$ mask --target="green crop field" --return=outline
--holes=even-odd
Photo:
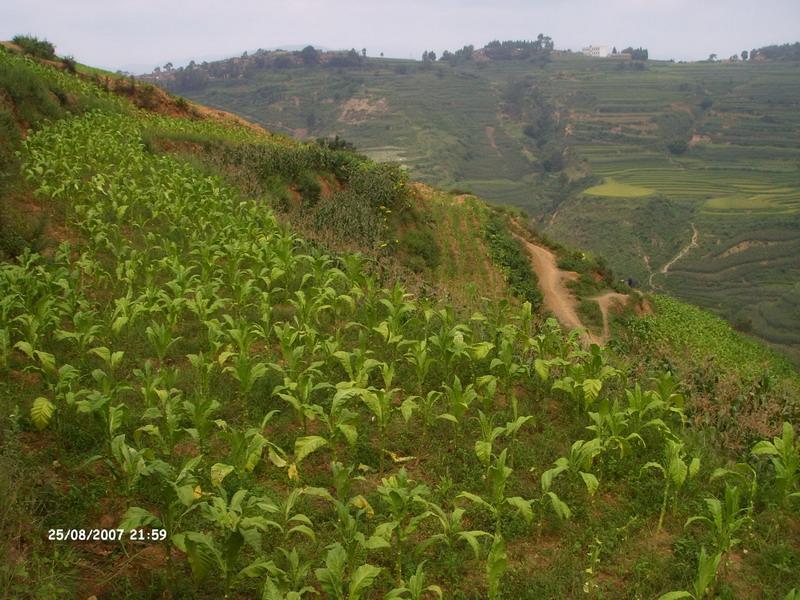
[[[422,65],[412,61],[370,59],[364,67],[347,69],[303,68],[283,70],[263,69],[243,79],[210,82],[205,88],[185,92],[194,99],[235,112],[298,137],[340,134],[374,158],[400,161],[421,181],[475,192],[491,202],[516,206],[535,216],[546,234],[605,254],[617,274],[706,307],[800,358],[800,314],[793,307],[794,282],[800,279],[800,263],[792,259],[800,226],[800,73],[799,63],[678,64],[650,61],[640,70],[619,61],[556,56],[546,65],[524,61]],[[524,134],[525,117],[509,109],[509,90],[524,81],[527,94],[540,94],[555,113],[571,176],[596,175],[596,182],[553,199],[554,175],[543,172],[544,153],[536,142]],[[699,233],[698,245],[663,273],[659,272],[692,238],[692,222]],[[636,198],[636,207],[619,201]]]
[[[611,178],[606,178],[602,184],[594,186],[584,191],[588,195],[622,198],[641,197],[652,195],[654,190],[644,187],[619,182]]]

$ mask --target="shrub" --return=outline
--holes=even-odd
[[[338,135],[334,137],[323,137],[317,138],[316,142],[318,145],[331,150],[342,150],[355,152],[356,148],[354,144],[342,138]]]
[[[66,56],[61,58],[61,62],[64,67],[66,71],[72,74],[77,74],[77,63],[74,58],[70,56]]]
[[[381,206],[391,208],[399,207],[404,203],[407,196],[407,173],[398,165],[387,163],[376,163],[369,161],[355,163],[347,175],[347,181],[353,192],[369,200],[373,206],[377,207]]]
[[[327,230],[345,241],[374,245],[379,242],[384,226],[382,216],[370,204],[364,197],[349,190],[335,192],[332,196],[319,202],[313,216],[313,225],[321,230]]]
[[[10,258],[18,256],[28,249],[36,253],[42,249],[44,240],[43,235],[46,225],[46,219],[43,214],[33,217],[26,211],[22,211],[8,203],[8,197],[0,198],[0,257]]]
[[[680,155],[685,153],[688,149],[688,143],[684,140],[675,140],[667,143],[667,148],[672,154],[676,155]]]
[[[549,173],[558,172],[562,171],[566,165],[566,161],[564,157],[564,150],[559,148],[551,150],[542,163],[544,170]]]
[[[503,269],[508,284],[515,294],[524,300],[530,301],[534,308],[538,308],[542,302],[542,295],[538,287],[538,280],[531,268],[530,258],[518,240],[512,237],[506,226],[504,217],[498,213],[494,212],[489,215],[485,227],[484,234],[488,244],[493,261]]]
[[[33,72],[17,62],[5,64],[0,71],[0,95],[5,94],[14,108],[17,120],[27,126],[33,126],[43,119],[55,119],[63,116],[63,109],[56,100],[60,96],[66,96],[53,86],[49,86]]]
[[[440,264],[440,248],[431,229],[423,228],[425,229],[414,229],[410,230],[403,235],[400,241],[401,248],[408,256],[407,266],[417,272],[422,270],[426,266],[431,269],[435,269]]]
[[[578,312],[584,324],[594,328],[601,328],[603,325],[603,319],[602,312],[598,303],[594,300],[587,298],[582,298],[578,306]]]
[[[301,194],[305,203],[312,206],[316,204],[320,200],[321,192],[321,187],[316,177],[312,172],[304,171],[296,178],[295,183],[297,191]]]
[[[11,41],[21,48],[25,53],[38,58],[52,60],[56,59],[55,52],[55,48],[53,44],[45,40],[40,40],[36,37],[28,35],[17,35]]]

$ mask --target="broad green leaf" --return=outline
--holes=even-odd
[[[491,457],[492,453],[492,443],[487,441],[479,440],[475,442],[475,452],[479,460],[483,463],[488,463]]]
[[[140,507],[130,507],[123,515],[119,527],[127,531],[145,527],[161,527],[162,523],[159,518],[149,511]]]
[[[558,517],[564,520],[570,519],[572,515],[571,511],[567,505],[553,492],[546,492],[551,501],[551,504]]]
[[[222,482],[235,468],[231,465],[221,463],[217,463],[211,466],[210,472],[211,482],[215,487],[219,487],[222,483]]]
[[[579,472],[580,477],[582,478],[589,494],[591,497],[595,494],[599,487],[599,482],[597,478],[594,474],[583,472]]]
[[[413,399],[409,398],[404,400],[400,407],[400,411],[403,418],[406,423],[410,420],[413,415],[413,413],[418,407],[418,405]]]
[[[531,502],[521,497],[512,497],[506,499],[506,502],[517,510],[523,517],[527,523],[531,523],[534,517]]]
[[[40,396],[35,399],[31,407],[30,414],[31,420],[37,429],[41,430],[47,427],[51,420],[55,410],[55,406],[49,399]]]
[[[775,445],[768,441],[761,441],[754,445],[751,452],[756,455],[765,455],[776,456],[780,454],[778,450]]]
[[[587,403],[591,404],[596,400],[602,388],[603,384],[601,380],[597,379],[586,379],[582,385],[584,393]]]
[[[479,361],[485,359],[494,347],[494,344],[487,342],[481,342],[473,345],[470,349],[470,353],[474,361]]]
[[[282,468],[286,467],[288,463],[283,457],[278,454],[274,448],[270,447],[268,453],[268,457],[271,462],[278,468]]]
[[[470,531],[459,532],[458,536],[469,544],[473,551],[476,559],[479,557],[480,549],[479,538],[484,536],[491,537],[491,535],[487,532],[479,530],[474,530]]]
[[[201,582],[205,580],[213,568],[224,568],[224,563],[211,538],[207,534],[195,532],[187,532],[183,541],[188,561],[192,570],[193,575],[196,581]]]
[[[535,371],[539,378],[543,381],[547,380],[549,376],[549,366],[544,360],[536,358],[534,362],[534,367]]]
[[[262,578],[268,575],[275,575],[280,571],[272,560],[268,560],[262,557],[259,557],[242,569],[239,573],[239,577],[256,578]]]
[[[24,341],[18,341],[14,346],[14,348],[20,350],[30,358],[33,358],[34,352],[33,346],[29,343]]]
[[[325,438],[318,436],[304,436],[296,439],[294,447],[295,457],[295,463],[298,464],[309,455],[319,449],[329,444]]]
[[[375,580],[381,572],[382,569],[369,564],[365,564],[358,567],[352,575],[350,580],[348,600],[359,600],[366,590],[374,584]]]

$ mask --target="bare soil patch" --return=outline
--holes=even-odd
[[[387,112],[388,104],[386,98],[384,97],[372,101],[368,98],[351,98],[343,103],[338,121],[349,124],[357,124],[365,122],[371,117]]]

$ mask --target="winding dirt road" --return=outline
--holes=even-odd
[[[543,303],[546,310],[550,311],[563,326],[569,330],[581,328],[586,331],[581,337],[588,343],[602,343],[585,328],[576,311],[576,302],[564,281],[574,277],[574,273],[562,271],[558,268],[555,255],[548,249],[532,243],[515,233],[514,236],[521,242],[528,252],[531,258],[531,263],[539,281],[539,286],[543,295]]]
[[[603,344],[610,338],[609,311],[617,303],[626,303],[628,299],[627,295],[614,292],[609,292],[591,299],[598,303],[603,317],[603,334],[599,337],[590,332],[583,324],[576,310],[576,300],[566,285],[566,281],[573,280],[578,276],[575,272],[559,270],[554,253],[545,247],[532,243],[516,233],[512,233],[526,248],[531,258],[531,263],[539,281],[539,286],[542,292],[544,308],[553,314],[563,327],[569,330],[579,328],[585,330],[581,337],[586,344]]]

